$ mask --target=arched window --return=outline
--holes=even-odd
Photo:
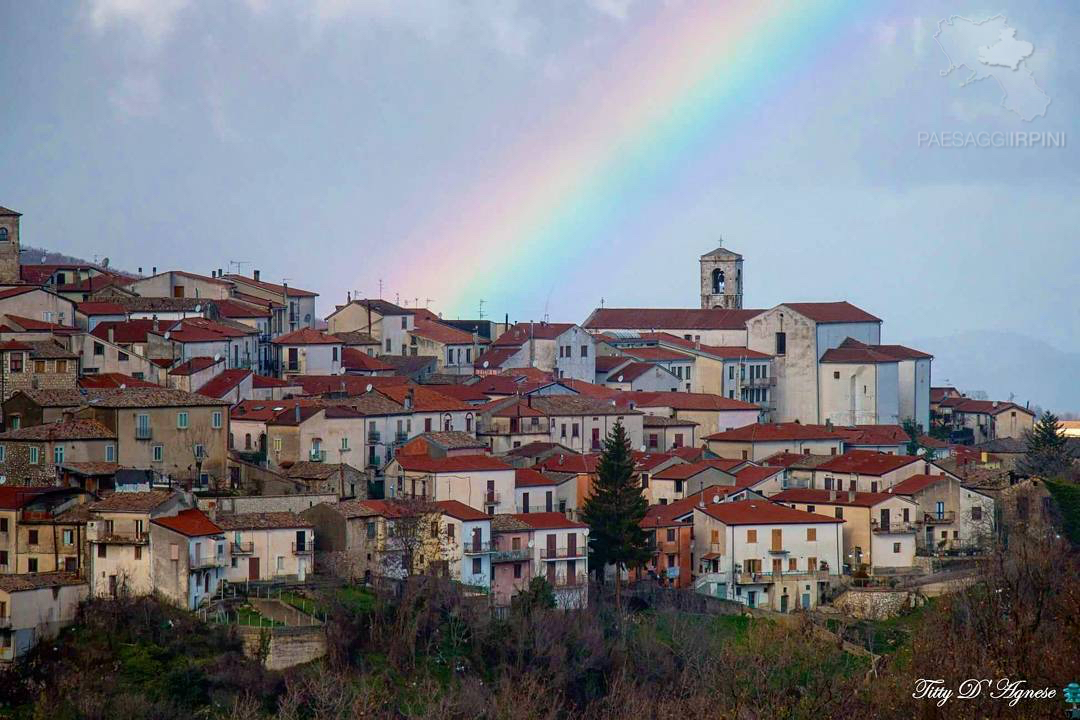
[[[724,292],[725,278],[724,272],[720,269],[715,269],[712,274],[712,278],[713,294],[721,294]]]
[[[472,413],[467,413],[465,420],[465,428],[466,432],[472,432],[473,428],[473,417]]]
[[[252,446],[252,437],[250,433],[245,433],[245,450],[251,450]]]
[[[452,417],[449,413],[444,416],[443,428],[446,433],[452,431]]]
[[[8,242],[9,236],[8,229],[0,226],[0,242]]]

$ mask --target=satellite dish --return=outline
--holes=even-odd
[[[482,364],[482,367],[486,369],[489,365],[489,361],[488,360],[484,360]]]
[[[712,500],[713,504],[719,504],[721,500],[720,496],[718,494],[714,494],[716,495],[713,495]]]
[[[342,375],[346,374],[346,369],[345,367],[341,367],[338,372],[339,372],[340,375]]]
[[[534,542],[533,541],[529,541],[528,543],[528,547],[531,548],[535,547],[534,546]]]
[[[366,392],[371,392],[373,389],[373,385],[370,383],[369,382],[366,386]]]
[[[624,375],[620,374],[617,379],[618,382],[623,382]]]
[[[195,308],[194,306],[194,311],[197,312],[201,312],[201,304],[196,304]]]
[[[215,364],[219,362],[220,362],[221,357],[220,354],[215,354],[213,358]]]
[[[166,331],[164,334],[164,339],[169,340],[170,338],[170,331]]]
[[[121,383],[119,387],[119,389],[126,389],[126,384],[122,383]]]

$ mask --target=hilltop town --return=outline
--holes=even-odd
[[[783,616],[817,611],[850,618],[887,618],[970,579],[973,559],[987,554],[1009,527],[1049,528],[1054,516],[1050,492],[1024,462],[1037,415],[1023,404],[966,397],[963,387],[935,386],[931,354],[885,341],[884,319],[839,298],[744,307],[744,257],[723,245],[700,257],[700,304],[692,309],[599,307],[583,319],[533,322],[446,320],[428,308],[404,307],[382,298],[341,297],[324,319],[316,314],[318,291],[251,275],[181,268],[123,273],[95,263],[20,264],[20,214],[0,207],[0,662],[18,662],[78,618],[90,599],[152,596],[206,622],[323,632],[310,589],[329,585],[382,591],[419,576],[442,578],[498,616],[541,585],[556,609],[573,613],[605,599],[613,573],[641,598],[674,593],[725,612]],[[634,567],[590,567],[590,528],[584,511],[598,481],[602,456],[617,426],[627,439],[634,483],[649,506],[640,524],[648,539],[648,560]],[[270,649],[271,667],[282,668],[322,656],[325,641],[295,652],[284,638]]]

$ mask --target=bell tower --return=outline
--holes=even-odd
[[[0,286],[21,283],[20,262],[19,225],[20,213],[0,206]]]
[[[721,308],[726,309],[741,309],[743,305],[743,287],[742,268],[743,260],[741,255],[722,247],[722,240],[721,245],[714,250],[700,257],[701,309]]]

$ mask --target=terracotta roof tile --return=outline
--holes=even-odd
[[[861,475],[867,475],[880,476],[916,462],[920,459],[916,456],[897,455],[863,450],[852,450],[836,457],[829,461],[818,466],[818,470],[840,473],[857,473]]]
[[[488,455],[463,455],[434,458],[424,455],[400,455],[395,458],[404,470],[431,473],[444,473],[510,470],[514,469],[500,460]]]
[[[292,512],[256,512],[254,513],[226,514],[219,514],[214,522],[223,530],[273,529],[314,528],[311,522]]]
[[[221,534],[223,529],[216,524],[204,513],[200,510],[194,508],[180,511],[176,516],[167,516],[155,518],[151,522],[189,537],[196,537]]]
[[[820,324],[881,322],[880,319],[845,301],[836,302],[809,302],[783,303],[783,305],[795,311]]]
[[[587,528],[588,526],[582,523],[568,519],[565,515],[557,512],[542,512],[538,513],[525,513],[513,514],[509,516],[535,530],[572,529]]]
[[[143,492],[115,492],[92,504],[89,509],[99,512],[149,512],[162,505],[173,496],[173,492],[164,490],[155,490]]]
[[[589,329],[657,330],[662,329],[695,330],[744,330],[748,320],[765,311],[762,310],[702,309],[631,308],[600,308],[593,311],[583,326]]]
[[[22,427],[18,429],[0,433],[0,441],[41,441],[46,442],[60,440],[88,440],[115,439],[117,434],[98,421],[89,419],[73,419],[39,425]]]
[[[490,520],[492,516],[475,509],[456,500],[435,501],[434,505],[447,515],[466,522]]]

